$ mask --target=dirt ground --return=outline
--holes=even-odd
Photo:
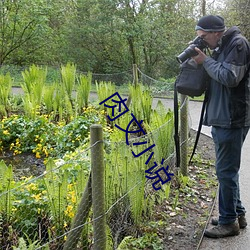
[[[214,162],[215,158],[213,142],[211,138],[205,135],[201,134],[197,149],[197,153],[193,162],[189,167],[188,173],[192,183],[188,183],[185,188],[179,188],[179,200],[176,209],[173,209],[173,204],[170,202],[166,202],[165,211],[167,215],[168,224],[167,228],[159,229],[159,234],[164,236],[163,237],[164,250],[194,250],[199,248],[205,228],[214,204],[217,191],[217,180],[215,174]],[[190,146],[192,149],[195,132],[191,130],[191,139]],[[174,194],[171,199],[175,199]]]

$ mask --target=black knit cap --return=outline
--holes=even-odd
[[[197,24],[195,28],[195,30],[202,30],[208,32],[217,32],[224,31],[225,29],[224,20],[221,16],[215,15],[209,15],[201,17]]]

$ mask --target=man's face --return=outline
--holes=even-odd
[[[219,39],[220,41],[221,33],[222,32],[208,32],[201,30],[197,30],[196,32],[198,36],[202,38],[207,43],[209,48],[211,49],[215,49],[218,45]]]

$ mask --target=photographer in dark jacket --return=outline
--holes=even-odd
[[[209,15],[201,18],[198,22],[195,28],[197,35],[203,38],[213,52],[211,57],[207,56],[201,50],[195,48],[199,55],[192,57],[196,62],[203,65],[211,79],[208,91],[208,99],[205,117],[204,118],[204,125],[212,126],[212,134],[215,145],[216,159],[216,172],[219,183],[219,219],[212,219],[212,224],[215,226],[205,231],[206,237],[218,238],[235,235],[239,235],[239,228],[245,228],[247,224],[245,216],[246,211],[242,204],[240,199],[239,182],[239,174],[242,146],[249,129],[250,123],[250,79],[249,75],[250,53],[250,49],[249,42],[241,34],[240,30],[235,26],[225,31],[224,19],[219,16]]]

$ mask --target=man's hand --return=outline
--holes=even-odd
[[[198,54],[197,56],[192,57],[196,62],[198,64],[203,64],[203,63],[207,56],[198,48],[196,46],[195,49]]]

